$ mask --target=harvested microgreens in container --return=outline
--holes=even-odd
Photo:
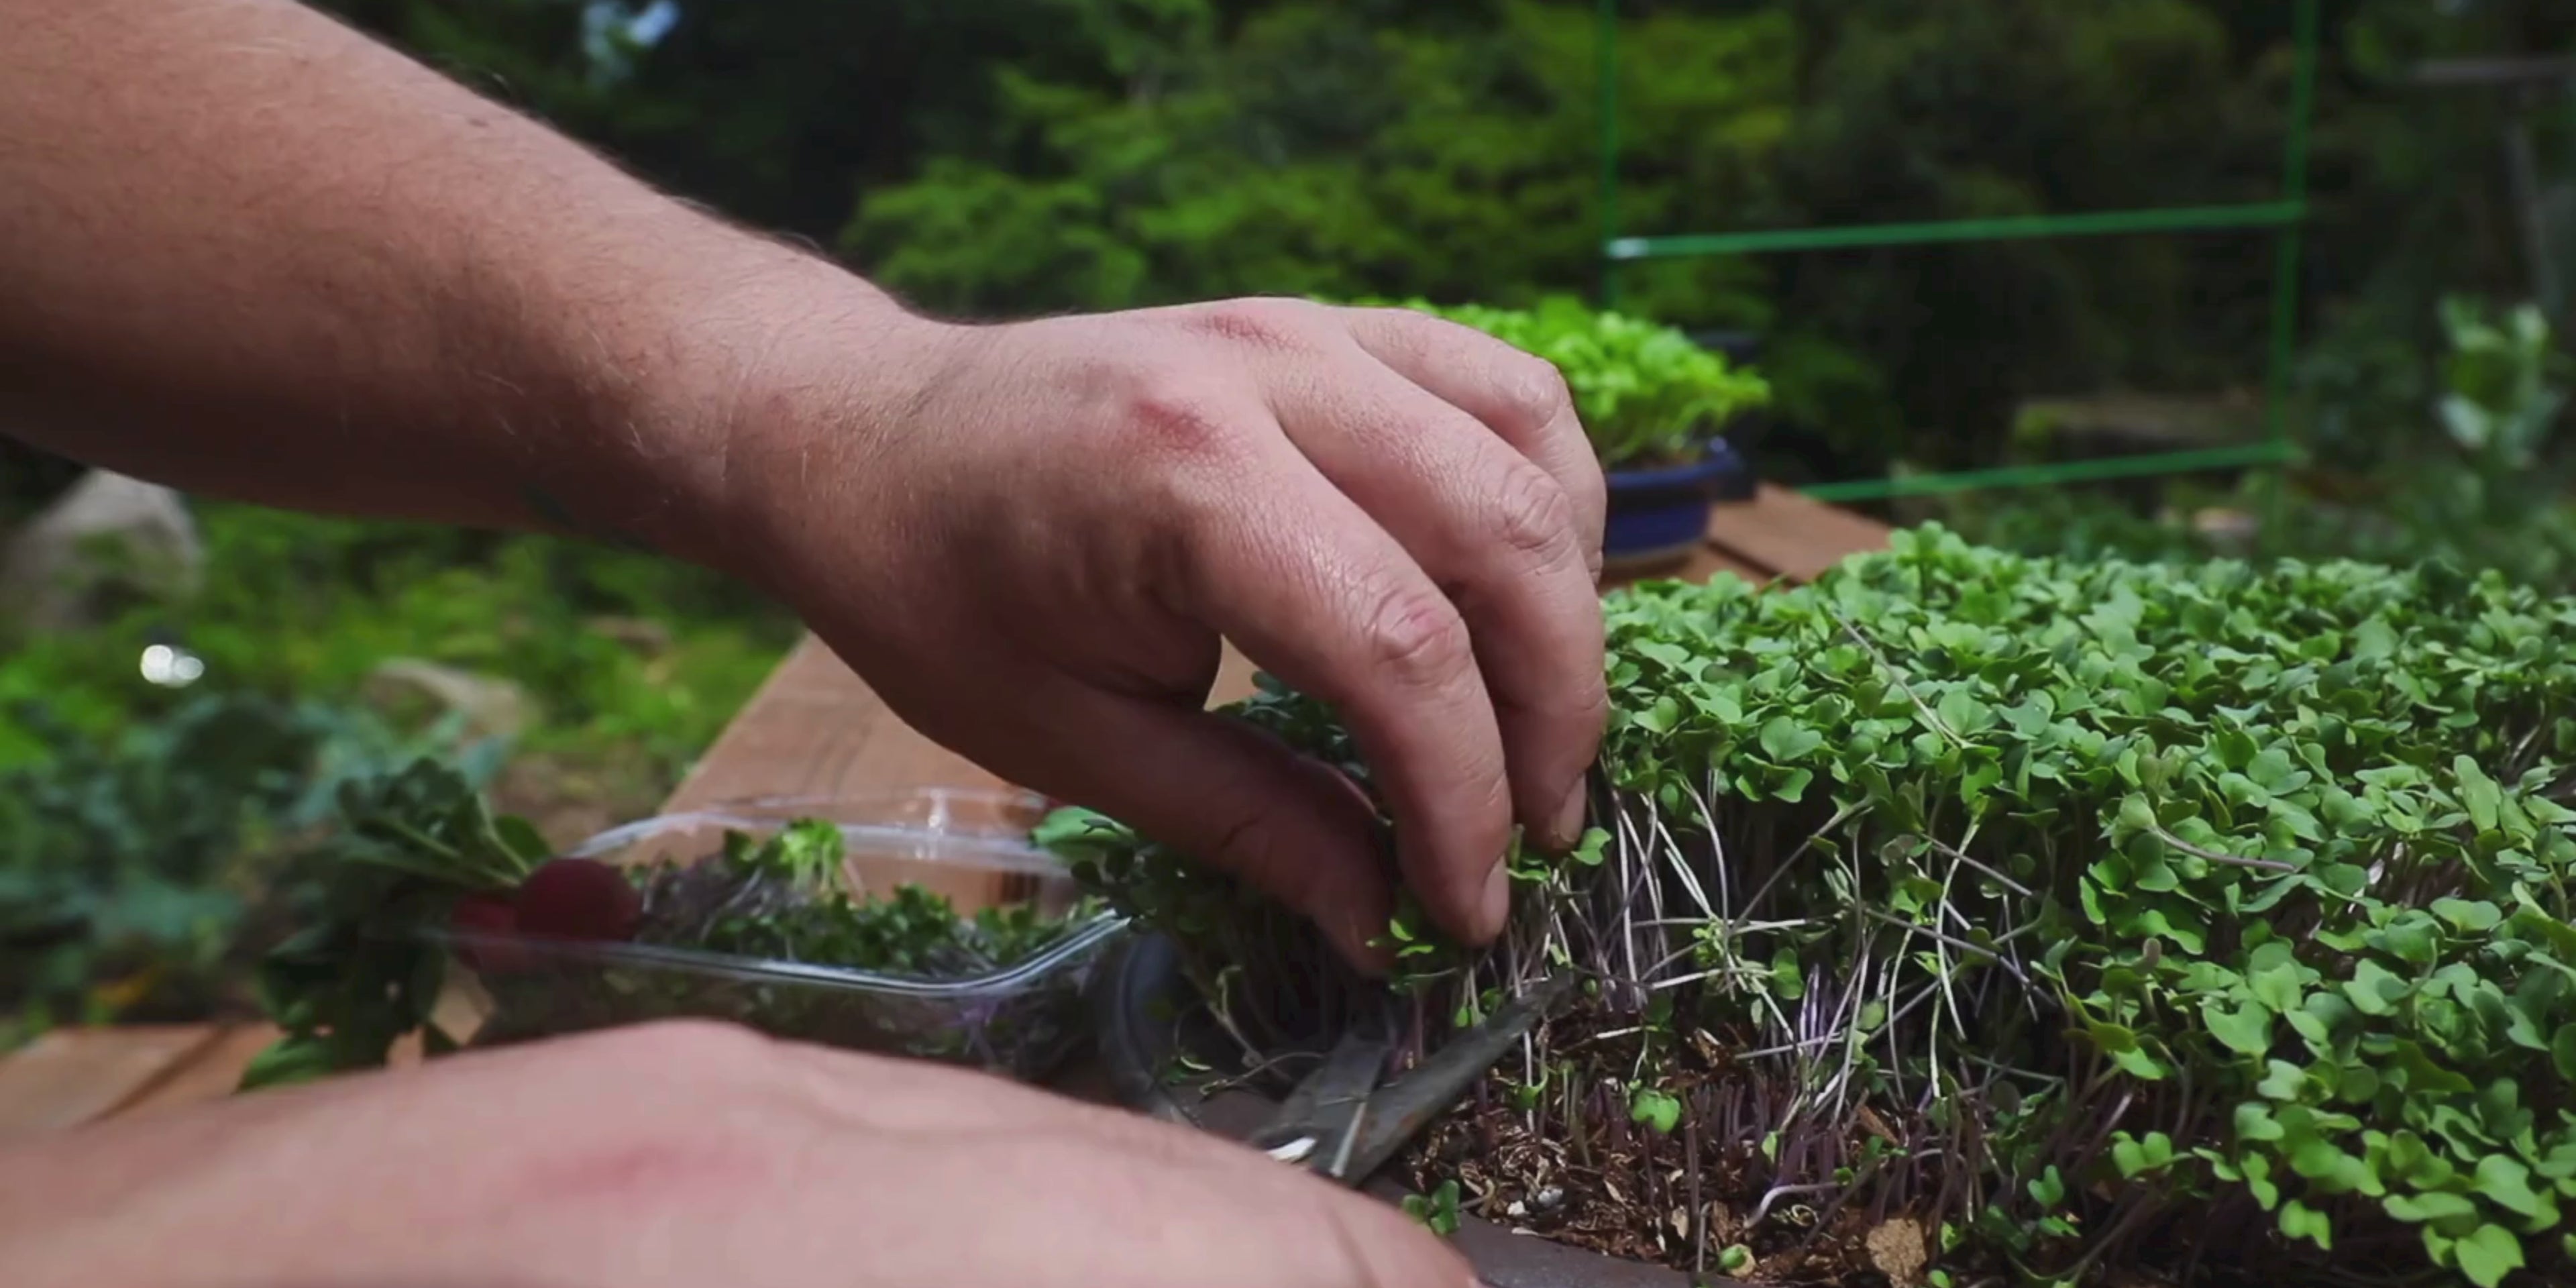
[[[961,915],[946,897],[908,883],[881,894],[851,894],[847,866],[856,854],[916,861],[938,836],[877,821],[808,816],[762,820],[719,813],[665,816],[609,834],[621,845],[662,851],[646,862],[615,865],[584,855],[556,856],[522,820],[497,816],[449,770],[428,761],[343,794],[347,828],[323,854],[329,892],[314,922],[273,951],[262,966],[265,1001],[287,1035],[260,1058],[244,1082],[253,1086],[384,1064],[396,1041],[418,1032],[429,1054],[664,1018],[726,1019],[776,1036],[968,1064],[1035,1078],[1061,1062],[1084,1038],[1082,987],[1095,957],[1121,925],[1092,898],[1074,896],[1060,871],[1039,895]],[[455,966],[466,967],[485,1005],[469,1007],[470,1033],[439,1007]],[[1046,862],[1023,844],[1014,859]]]

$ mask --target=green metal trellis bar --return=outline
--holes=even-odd
[[[2320,34],[2321,0],[2297,0],[2295,58],[2283,158],[2282,196],[2271,202],[1876,225],[1644,237],[1623,235],[1620,219],[1618,47],[1619,0],[1598,0],[1601,237],[1604,303],[1616,307],[1620,265],[1654,259],[2092,236],[2275,229],[2275,271],[2269,333],[2263,438],[2255,444],[1828,484],[1807,488],[1808,494],[1827,501],[1854,501],[2284,464],[2296,456],[2287,431],[2287,384],[2295,356],[2309,152]],[[2278,507],[2278,483],[2272,482],[2267,506]]]
[[[1789,229],[1660,237],[1625,237],[1610,241],[1604,249],[1611,260],[1627,260],[1919,245],[1945,243],[2271,227],[2295,224],[2305,216],[2304,205],[2295,200],[2243,205],[2194,207],[1809,229]]]
[[[2295,455],[2287,444],[2268,440],[2215,448],[2111,456],[2078,461],[2026,464],[1930,475],[1902,476],[1815,485],[1803,490],[1807,495],[1826,502],[1841,502],[1968,491],[2189,473],[2197,471],[2284,464]]]

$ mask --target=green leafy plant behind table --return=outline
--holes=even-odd
[[[12,715],[38,752],[21,764],[0,769],[0,1051],[57,1023],[196,1019],[249,1006],[240,980],[265,925],[306,893],[287,857],[327,817],[336,785],[436,747],[460,750],[460,766],[479,780],[497,764],[499,744],[460,748],[452,724],[405,736],[362,709],[287,702],[236,691],[191,695],[155,719],[137,721],[110,737],[85,736],[32,704]]]
[[[1566,857],[1514,851],[1515,920],[1493,951],[1462,951],[1408,909],[1388,931],[1427,1048],[1538,976],[1575,971],[1589,988],[1422,1143],[1406,1167],[1418,1192],[1458,1181],[1465,1210],[1629,1257],[1786,1282],[1866,1271],[1910,1243],[1938,1283],[2120,1283],[2144,1269],[2178,1282],[2563,1282],[2576,1268],[2576,811],[2576,602],[2435,566],[2062,563],[1983,550],[1931,527],[1797,589],[1651,584],[1608,600],[1614,713],[1597,776],[1594,834]],[[1174,936],[1250,1066],[1313,1020],[1322,949],[1274,907],[1097,817],[1069,816],[1050,830],[1115,902]],[[1351,756],[1328,709],[1274,689],[1241,713],[1337,764]]]
[[[1613,312],[1597,310],[1570,298],[1554,296],[1533,309],[1507,309],[1476,305],[1436,306],[1416,300],[1405,305],[1474,328],[1552,362],[1565,378],[1603,466],[1614,470],[1688,464],[1702,445],[1741,413],[1768,404],[1770,389],[1759,374],[1738,368],[1674,328]]]

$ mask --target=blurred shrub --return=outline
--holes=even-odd
[[[237,984],[258,949],[257,915],[294,891],[279,882],[288,849],[327,818],[339,782],[384,772],[424,752],[452,755],[479,782],[498,764],[499,746],[460,744],[451,725],[402,736],[362,709],[287,702],[238,691],[192,695],[155,719],[133,722],[109,739],[87,737],[48,718],[40,708],[21,708],[14,719],[42,754],[0,774],[0,1050],[59,1022],[195,1018],[247,1003]]]
[[[2336,371],[2352,378],[2309,409],[2308,462],[2279,476],[2278,523],[2258,534],[2256,552],[2305,558],[2347,557],[2400,566],[2434,558],[2553,590],[2576,590],[2576,446],[2564,437],[2571,365],[2542,314],[2528,306],[2503,308],[2453,297],[2437,311],[2445,344],[2438,353],[2373,353],[2367,363]],[[2240,552],[2239,546],[2211,536],[2237,526],[2196,522],[2202,516],[2239,515],[2252,522],[2275,517],[2263,478],[2249,478],[2229,489],[2171,480],[2153,516],[2092,487],[1950,498],[1939,511],[1973,540],[2023,552],[2165,558]]]
[[[1401,304],[1487,333],[1550,361],[1564,378],[1600,463],[1610,470],[1651,468],[1689,462],[1738,415],[1769,403],[1770,389],[1758,373],[1734,366],[1674,328],[1591,307],[1571,297],[1550,297],[1532,309],[1502,309],[1479,305],[1438,307],[1416,299]]]
[[[520,793],[606,796],[615,811],[645,808],[669,789],[759,683],[793,635],[793,620],[722,578],[650,556],[554,539],[309,517],[238,505],[207,505],[200,516],[208,553],[202,590],[184,602],[140,602],[96,628],[26,637],[0,655],[0,1002],[0,1044],[62,1020],[197,1015],[225,1006],[274,906],[301,896],[284,857],[325,812],[335,783],[432,753],[464,758],[479,786],[515,750],[553,775]],[[533,700],[536,718],[511,744],[465,741],[461,714],[378,712],[359,701],[367,677],[391,658],[421,659],[516,685]],[[193,660],[174,676],[171,656]]]
[[[720,728],[793,638],[793,619],[724,578],[653,556],[558,539],[322,518],[218,503],[201,514],[208,553],[204,589],[187,603],[140,605],[99,629],[33,639],[0,662],[0,707],[40,699],[68,728],[99,735],[170,710],[180,695],[144,681],[136,661],[152,644],[179,645],[203,660],[208,684],[283,697],[348,695],[388,658],[417,658],[511,681],[534,697],[542,717],[521,744],[528,750],[582,755],[612,752],[673,778]],[[29,729],[0,714],[0,766],[38,754]]]

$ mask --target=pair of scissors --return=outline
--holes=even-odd
[[[1358,1186],[1469,1090],[1563,997],[1572,980],[1559,976],[1526,991],[1390,1082],[1380,1082],[1397,1046],[1382,1016],[1352,1025],[1315,1072],[1299,1083],[1269,1122],[1248,1142],[1278,1159],[1347,1186]]]

